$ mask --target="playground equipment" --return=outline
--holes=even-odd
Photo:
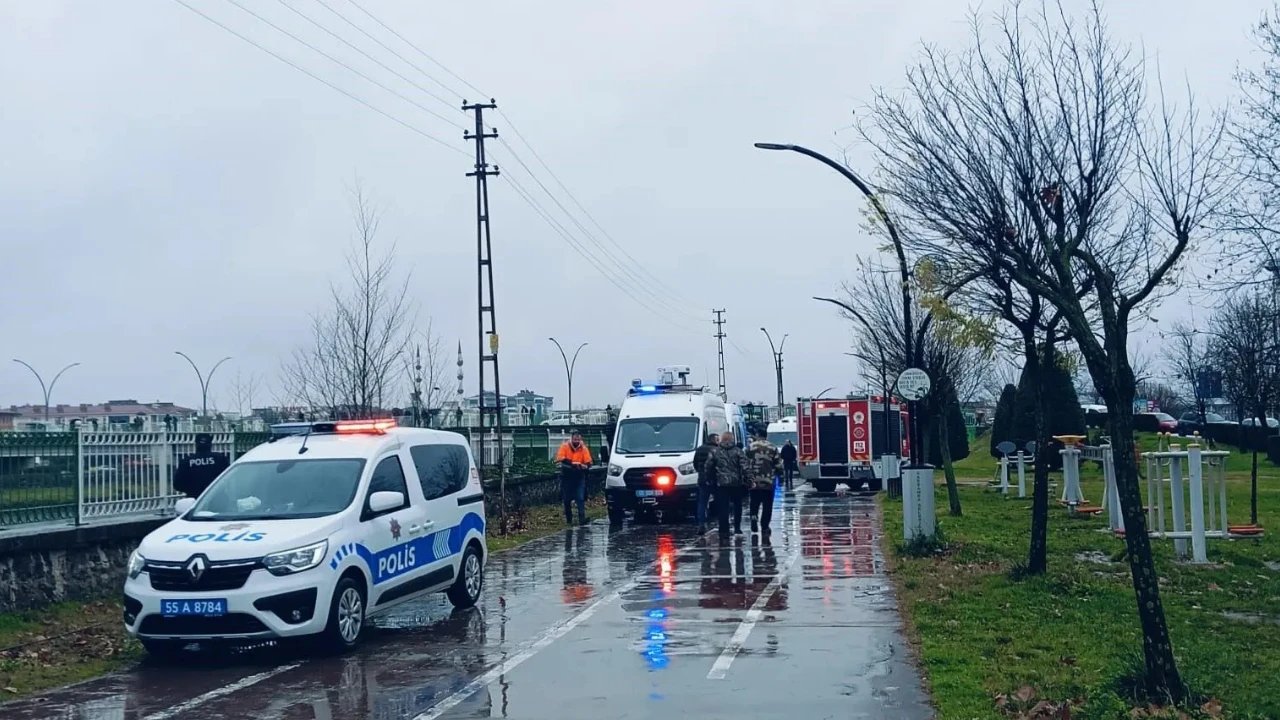
[[[997,487],[1001,493],[1007,495],[1011,488],[1009,481],[1009,466],[1011,461],[1010,456],[1016,452],[1018,487],[1018,498],[1026,498],[1026,467],[1029,453],[1030,458],[1034,459],[1037,444],[1033,441],[1026,443],[1025,452],[1010,441],[1003,441],[996,446],[996,451],[1001,453],[998,470],[999,480]]]
[[[1081,454],[1081,447],[1086,436],[1074,435],[1053,436],[1065,447],[1059,452],[1063,457],[1063,467],[1064,481],[1063,492],[1060,502],[1072,508],[1087,506],[1087,502],[1084,497],[1080,486],[1079,473],[1079,462]]]

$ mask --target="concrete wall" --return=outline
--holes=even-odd
[[[148,533],[164,524],[168,519],[154,518],[51,530],[46,527],[37,532],[0,533],[0,613],[32,609],[67,600],[88,600],[117,597],[121,594],[127,562],[131,553]]]

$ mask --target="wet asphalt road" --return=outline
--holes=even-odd
[[[883,577],[875,501],[857,496],[818,496],[806,487],[777,499],[771,542],[744,535],[722,548],[715,533],[700,538],[691,525],[629,525],[615,530],[602,522],[560,533],[490,559],[482,602],[476,610],[453,613],[443,595],[407,605],[379,618],[361,650],[345,657],[311,657],[275,647],[222,657],[193,656],[189,667],[162,667],[151,664],[0,707],[2,720],[291,720],[512,718],[516,720],[629,718],[927,718],[931,715],[906,652],[890,587]]]

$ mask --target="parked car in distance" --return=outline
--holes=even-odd
[[[1181,435],[1191,435],[1197,432],[1205,434],[1206,426],[1238,426],[1236,422],[1228,420],[1219,414],[1210,412],[1205,413],[1205,425],[1201,424],[1199,414],[1195,411],[1188,411],[1181,416],[1177,422],[1176,432]]]
[[[1266,425],[1268,428],[1273,430],[1280,429],[1280,421],[1275,418],[1267,417],[1266,419]],[[1245,427],[1253,427],[1259,424],[1256,418],[1251,417],[1244,420],[1239,424]]]
[[[1141,431],[1154,432],[1176,432],[1178,428],[1178,420],[1167,413],[1157,412],[1136,413],[1134,420],[1134,428]]]

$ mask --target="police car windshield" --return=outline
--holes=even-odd
[[[642,418],[622,420],[619,424],[614,452],[625,454],[660,453],[677,453],[693,451],[699,444],[698,432],[700,423],[697,417],[661,417],[659,418]]]
[[[215,481],[185,516],[186,520],[203,521],[291,519],[317,518],[336,514],[350,506],[355,497],[365,463],[364,459],[316,459],[250,462],[233,465]]]

